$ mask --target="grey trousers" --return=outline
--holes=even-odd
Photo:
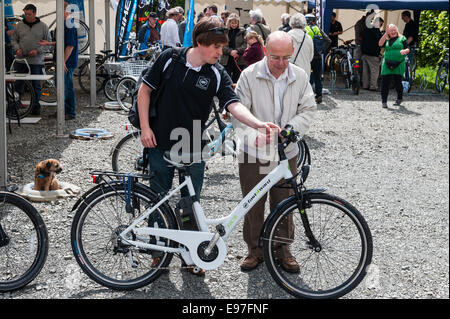
[[[363,55],[362,58],[363,67],[362,80],[362,87],[365,89],[371,89],[376,90],[378,87],[378,79],[380,71],[380,57],[376,56]]]
[[[254,205],[244,218],[243,236],[248,248],[248,254],[255,257],[263,257],[262,247],[258,245],[258,241],[264,221],[265,204],[267,199],[267,193]],[[263,163],[243,152],[241,152],[239,160],[239,174],[242,193],[244,198],[266,175],[269,162]],[[281,201],[294,194],[293,189],[284,189],[272,188],[269,192],[270,211],[273,211]],[[294,228],[292,214],[281,223],[277,236],[288,239],[294,239]],[[291,256],[288,244],[275,244],[274,251],[275,258],[285,258]],[[296,162],[297,156],[289,161],[289,165],[293,174],[296,174],[297,170]],[[273,162],[271,166],[275,167]]]

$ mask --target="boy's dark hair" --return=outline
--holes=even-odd
[[[211,9],[216,15],[218,13],[218,9],[216,5],[211,5],[207,8]]]
[[[34,13],[38,12],[37,11],[36,5],[35,7],[33,4],[28,4],[24,7],[23,11],[27,11],[31,10]]]
[[[404,11],[400,14],[403,16],[406,16],[410,18],[411,18],[411,14],[410,11]]]
[[[200,44],[204,46],[208,46],[212,44],[227,44],[229,40],[225,29],[219,19],[212,17],[204,17],[196,24],[193,30],[193,47],[196,47]]]

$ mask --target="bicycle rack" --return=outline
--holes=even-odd
[[[419,86],[420,90],[425,91],[427,89],[428,85],[428,75],[424,74],[420,76],[420,84]]]
[[[336,88],[336,81],[337,75],[335,70],[331,70],[330,73],[330,81],[329,79],[330,84],[329,89],[330,91],[334,91]]]

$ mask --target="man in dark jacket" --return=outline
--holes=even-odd
[[[374,20],[371,28],[367,28],[363,31],[361,48],[362,50],[362,57],[361,59],[363,64],[362,81],[362,85],[363,89],[367,89],[373,91],[377,91],[377,80],[379,75],[380,67],[380,48],[378,44],[379,41],[382,36],[380,29],[384,22],[382,18],[377,17]]]
[[[150,12],[148,16],[147,22],[141,27],[138,33],[138,41],[140,44],[139,50],[140,49],[142,50],[147,48],[151,45],[160,40],[160,27],[157,21],[158,17],[155,12]]]

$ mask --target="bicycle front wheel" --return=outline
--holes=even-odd
[[[143,167],[142,165],[143,161],[143,152],[144,148],[141,142],[141,136],[140,131],[134,131],[124,136],[117,144],[114,148],[112,152],[112,168],[114,172],[131,172],[142,173]]]
[[[11,96],[13,100],[17,106],[17,112],[9,112],[8,117],[15,120],[24,118],[28,116],[32,111],[33,106],[36,100],[34,90],[30,81],[17,81],[12,85],[7,87],[8,92],[7,95]]]
[[[164,238],[156,238],[152,236],[137,236],[133,234],[130,238],[120,239],[119,234],[148,209],[158,202],[156,194],[146,187],[135,184],[130,195],[128,188],[121,181],[107,186],[100,187],[86,198],[79,206],[73,220],[71,232],[71,241],[73,252],[80,267],[93,280],[106,287],[117,290],[134,290],[147,285],[158,278],[171,261],[174,254],[141,249],[127,243],[127,240],[134,240],[164,246],[174,247],[175,243]],[[174,214],[168,205],[163,204],[148,217],[135,227],[152,227],[174,229],[178,229]]]
[[[124,77],[118,82],[116,90],[116,99],[120,106],[124,111],[128,111],[131,109],[132,103],[132,98],[134,91],[135,93],[137,81],[134,78],[130,77]]]
[[[289,293],[300,298],[310,298],[319,299],[340,297],[351,291],[362,281],[371,262],[373,246],[371,234],[367,224],[361,214],[351,205],[340,198],[323,193],[304,194],[308,206],[301,213],[298,209],[295,197],[286,203],[269,222],[263,236],[263,245],[265,262],[271,275],[280,286]],[[289,244],[289,251],[299,264],[300,268],[297,273],[287,272],[281,267],[276,257],[277,250]],[[305,229],[301,214],[306,214],[313,235],[321,246],[315,248],[305,233]],[[283,224],[288,230],[289,235],[281,234],[278,229],[283,229]]]
[[[0,192],[0,292],[12,291],[22,288],[35,279],[43,267],[45,263],[48,252],[48,234],[44,222],[37,211],[31,203],[17,195],[5,192]]]
[[[119,77],[117,76],[110,76],[107,80],[103,88],[104,93],[107,98],[111,101],[116,101],[116,88],[119,81]]]

